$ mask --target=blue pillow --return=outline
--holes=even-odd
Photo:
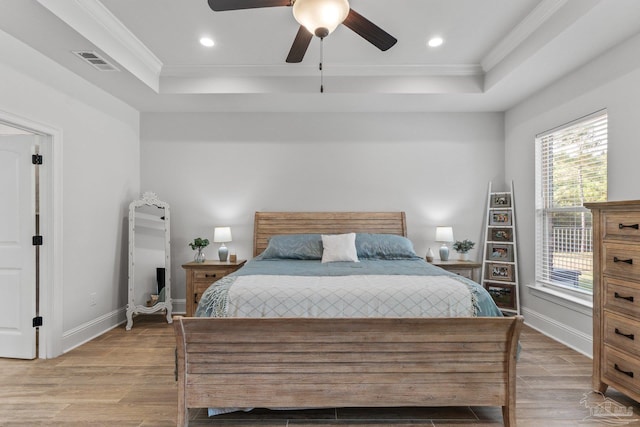
[[[402,236],[390,234],[380,234],[356,233],[356,247],[358,259],[384,259],[388,260],[407,259],[417,259],[421,258],[415,252],[413,248],[412,242],[408,239]]]
[[[290,235],[277,235],[270,237],[267,248],[255,259],[287,259],[310,260],[322,260],[323,248],[322,239],[320,234],[292,234]]]

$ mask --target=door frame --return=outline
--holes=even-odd
[[[40,147],[40,152],[44,160],[40,168],[40,233],[43,237],[44,243],[40,250],[40,285],[39,290],[40,310],[39,315],[43,317],[43,326],[39,326],[39,338],[38,357],[44,359],[57,357],[63,353],[62,343],[63,339],[63,248],[62,240],[63,218],[62,142],[62,130],[46,124],[0,110],[0,122],[18,128],[37,134]]]

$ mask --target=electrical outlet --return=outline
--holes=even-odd
[[[95,292],[91,293],[90,292],[89,298],[90,306],[95,306],[97,303],[97,296]]]

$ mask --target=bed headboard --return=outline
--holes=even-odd
[[[322,234],[334,234],[354,232],[367,233],[394,234],[406,237],[407,233],[405,212],[256,212],[254,224],[254,257],[266,249],[270,237],[274,235],[287,234],[317,233]]]

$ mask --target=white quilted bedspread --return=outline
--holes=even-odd
[[[237,277],[229,292],[228,298],[227,315],[231,317],[459,317],[475,315],[472,291],[466,285],[452,277],[439,276],[381,275],[322,276],[250,275]]]

